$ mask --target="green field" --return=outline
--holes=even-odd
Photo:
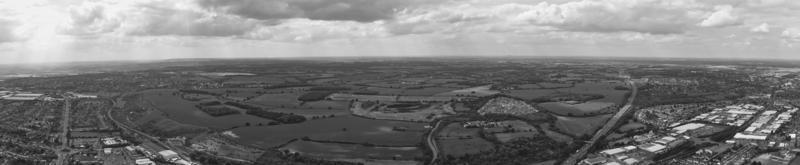
[[[421,142],[425,124],[421,123],[365,119],[353,116],[336,116],[338,117],[324,119],[312,120],[297,124],[291,124],[268,126],[240,127],[232,131],[241,138],[235,139],[245,144],[250,144],[265,148],[277,146],[293,139],[307,137],[314,140],[339,141],[343,142],[368,143],[381,145],[404,146],[416,146]],[[397,131],[392,128],[399,127],[407,128],[407,131]]]
[[[144,103],[164,113],[165,116],[180,123],[217,129],[225,129],[237,126],[243,126],[249,123],[254,125],[260,123],[267,124],[273,120],[270,120],[254,116],[244,114],[244,111],[240,114],[230,115],[215,117],[207,114],[194,106],[202,102],[193,102],[180,98],[180,96],[171,94],[178,90],[171,89],[160,89],[158,90],[150,90],[142,92],[142,98],[148,103]]]
[[[366,146],[357,144],[323,143],[310,141],[298,140],[278,149],[287,150],[293,152],[297,152],[304,156],[306,156],[331,160],[332,159],[353,159],[366,158],[390,160],[392,159],[403,160],[412,160],[417,157],[423,157],[422,152],[420,148],[416,147],[382,147]]]
[[[443,128],[436,136],[437,141],[441,149],[441,151],[444,155],[461,156],[467,154],[472,154],[488,150],[494,148],[494,144],[480,137],[479,128],[474,128],[470,129],[462,127],[460,123],[451,123]]]
[[[561,102],[549,102],[537,104],[537,106],[541,107],[542,109],[552,113],[564,116],[580,116],[591,115],[612,113],[616,111],[616,108],[606,109],[615,105],[614,103],[602,102],[597,102],[591,101],[577,104],[572,104]]]
[[[591,135],[598,129],[604,125],[605,123],[612,115],[599,115],[601,116],[585,117],[572,117],[556,116],[557,119],[555,123],[557,128],[566,133],[576,137],[584,135]]]

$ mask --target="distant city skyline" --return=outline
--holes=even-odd
[[[133,60],[152,60],[186,58],[220,58],[303,57],[426,57],[449,56],[579,56],[602,57],[661,57],[747,59],[754,58],[777,59],[800,59],[800,1],[784,0],[534,0],[128,0],[124,1],[102,0],[57,1],[53,0],[0,0],[0,59],[0,64],[17,63],[42,63],[82,61]]]

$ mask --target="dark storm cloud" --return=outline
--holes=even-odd
[[[294,18],[306,18],[314,20],[338,20],[347,21],[370,22],[380,20],[391,19],[396,11],[423,3],[433,3],[439,0],[198,0],[200,6],[214,10],[217,10],[250,18],[264,20]]]

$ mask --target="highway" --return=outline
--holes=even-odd
[[[427,143],[432,153],[432,157],[429,163],[430,164],[434,164],[434,163],[438,158],[439,155],[438,146],[436,143],[435,136],[435,132],[439,127],[442,122],[440,119],[431,130],[427,138]]]
[[[626,114],[632,109],[632,105],[636,97],[638,91],[633,81],[628,81],[632,91],[627,101],[626,105],[621,108],[600,130],[596,131],[593,137],[583,146],[562,163],[562,165],[574,165],[578,163],[596,143],[599,140],[612,130],[613,130],[620,118]]]

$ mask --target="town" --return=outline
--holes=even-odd
[[[443,164],[580,164],[584,165],[709,164],[791,164],[798,161],[800,125],[800,74],[779,61],[767,66],[755,66],[734,61],[725,62],[726,67],[677,61],[598,60],[525,58],[513,59],[477,58],[471,59],[431,58],[397,60],[361,59],[348,62],[299,60],[232,60],[154,63],[150,67],[134,69],[102,67],[102,71],[82,70],[67,75],[23,70],[16,73],[36,76],[3,78],[0,85],[0,164],[174,164],[183,165],[206,164],[256,165],[277,164]],[[70,72],[68,67],[58,72]]]

